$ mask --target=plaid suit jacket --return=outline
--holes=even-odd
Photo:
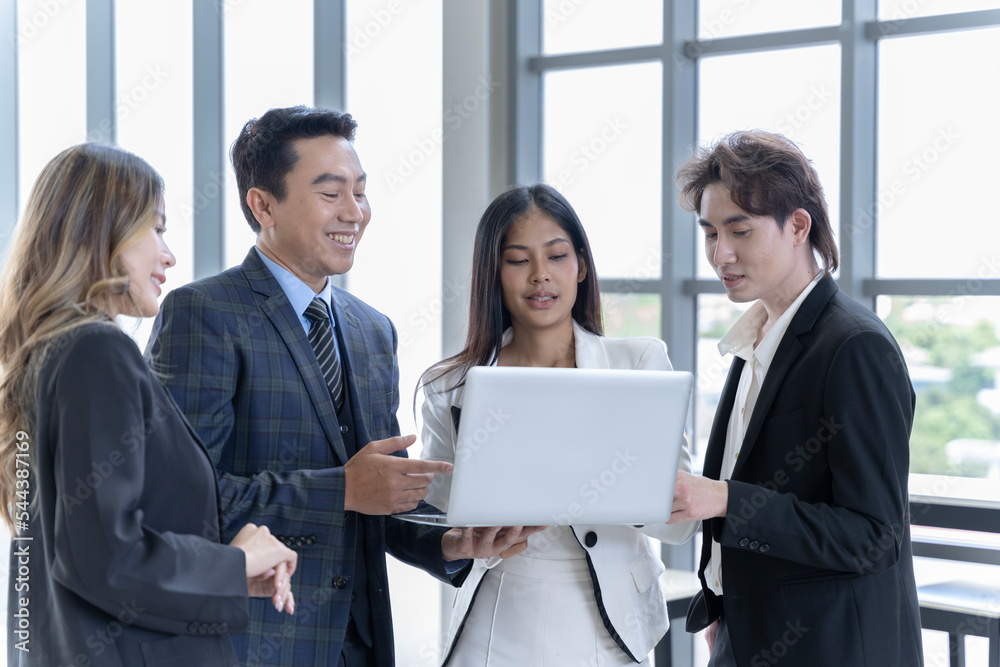
[[[264,525],[298,551],[300,561],[292,583],[297,607],[294,617],[276,612],[268,599],[251,599],[248,633],[232,637],[243,665],[336,665],[344,638],[352,593],[355,535],[344,509],[346,452],[331,396],[301,323],[278,282],[252,247],[242,265],[169,292],[155,322],[147,356],[206,446],[215,465],[219,483],[224,543],[248,522]],[[343,290],[333,289],[333,311],[346,349],[341,350],[359,445],[400,434],[395,413],[399,402],[396,330],[388,318]],[[379,665],[394,665],[392,628],[384,551],[449,583],[459,583],[464,574],[448,576],[441,555],[441,529],[420,527],[388,517],[364,516],[375,641]]]

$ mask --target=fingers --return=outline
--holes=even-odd
[[[412,445],[416,440],[416,436],[412,434],[404,436],[397,436],[378,441],[374,441],[365,446],[362,450],[369,449],[374,453],[389,454],[405,449]]]
[[[273,593],[271,597],[273,605],[278,612],[282,612],[284,605],[284,588],[287,584],[287,569],[284,563],[280,563],[275,570],[275,574],[272,579],[273,589]]]
[[[500,553],[499,557],[503,559],[509,558],[522,552],[527,548],[527,541],[525,540],[516,543],[511,546]]]
[[[450,474],[453,469],[453,464],[448,462],[417,459],[399,459],[400,466],[400,470],[403,474],[412,475],[426,475],[430,476],[434,473]]]

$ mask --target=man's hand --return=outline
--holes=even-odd
[[[696,476],[686,472],[679,471],[675,483],[671,515],[668,524],[673,524],[696,520],[726,516],[729,496],[728,485],[725,481],[712,480],[702,476]]]
[[[390,455],[394,452],[407,448],[416,441],[415,435],[406,435],[370,442],[353,456],[344,467],[346,488],[345,495],[345,509],[369,515],[391,514],[414,509],[420,500],[425,498],[434,473],[451,473],[453,467],[451,463],[402,458]]]
[[[446,532],[442,537],[442,552],[445,561],[475,558],[488,558],[497,556],[507,558],[522,552],[527,546],[527,538],[532,534],[545,530],[545,526],[522,527],[454,528]]]

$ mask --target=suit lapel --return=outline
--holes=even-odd
[[[756,400],[753,410],[733,472],[732,477],[736,478],[755,445],[763,423],[768,415],[769,411],[789,369],[803,348],[797,337],[787,330],[776,351]]]
[[[804,348],[798,337],[810,331],[820,315],[838,289],[832,278],[826,275],[813,289],[800,306],[778,346],[759,393],[745,435],[732,477],[736,478],[757,441],[764,422],[769,416],[770,409],[791,367]]]
[[[346,463],[348,456],[340,432],[330,392],[301,323],[280,285],[257,255],[252,247],[242,267],[252,291],[265,298],[260,303],[260,309],[272,324],[287,348],[299,372],[309,397],[337,460]]]
[[[728,428],[740,378],[745,361],[739,357],[735,356],[723,389],[714,419],[708,442],[703,470],[704,476],[718,480],[720,476],[725,447]]]
[[[573,325],[576,366],[579,368],[610,369],[610,362],[604,345],[603,338],[587,331],[574,320]]]
[[[372,355],[364,330],[358,318],[350,309],[347,303],[335,289],[332,294],[334,316],[337,322],[337,328],[340,338],[341,359],[345,373],[348,397],[352,402],[355,426],[358,436],[358,447],[364,446],[369,440],[363,416],[374,414],[372,402],[372,374],[363,369],[357,374],[353,368],[353,360],[364,360],[371,359]]]

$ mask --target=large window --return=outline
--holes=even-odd
[[[357,149],[369,177],[367,192],[372,201],[373,219],[358,252],[356,268],[341,282],[394,320],[400,335],[401,400],[398,415],[404,434],[415,432],[411,392],[421,371],[440,359],[441,315],[440,282],[441,246],[442,0],[407,1],[353,0],[346,6],[321,0],[288,0],[277,5],[269,0],[90,0],[86,3],[16,0],[16,31],[4,36],[17,48],[17,86],[3,93],[17,104],[17,152],[10,156],[20,180],[10,200],[22,207],[41,167],[62,149],[87,140],[117,143],[145,158],[165,177],[167,240],[178,262],[167,274],[167,290],[241,262],[255,239],[240,210],[228,149],[245,122],[272,107],[315,104],[321,87],[329,98],[339,96],[359,121]],[[433,579],[410,566],[389,562],[399,664],[436,664],[439,650],[441,586]],[[145,347],[152,321],[127,319],[122,323],[140,347]],[[342,56],[343,71],[318,57]],[[314,39],[316,26],[337,30],[324,32],[323,44]],[[407,274],[406,290],[400,290],[400,274]],[[316,81],[321,65],[329,79]]]
[[[356,148],[368,178],[366,193],[372,208],[372,219],[358,248],[354,267],[347,276],[347,288],[393,319],[399,335],[400,397],[398,416],[402,433],[416,433],[412,394],[421,372],[441,358],[442,169],[443,133],[442,74],[442,0],[420,0],[395,3],[382,0],[356,0],[348,3],[346,33],[347,74],[346,107],[358,121]],[[390,558],[388,565],[398,665],[439,665],[442,585],[424,573]],[[409,449],[409,456],[420,457],[419,441]]]
[[[736,129],[762,129],[782,133],[800,144],[820,173],[843,258],[841,289],[882,313],[902,343],[918,394],[918,411],[912,442],[914,472],[1000,478],[1000,407],[996,399],[997,318],[988,315],[998,288],[996,217],[979,198],[1000,175],[993,158],[1000,150],[990,111],[1000,105],[1000,29],[995,11],[953,15],[944,12],[998,9],[1000,3],[882,2],[876,10],[872,3],[850,1],[748,3],[725,0],[637,5],[631,24],[619,26],[609,3],[593,2],[569,12],[570,3],[540,2],[543,49],[529,64],[541,77],[543,176],[573,201],[592,237],[598,270],[606,284],[605,309],[610,333],[639,332],[667,337],[675,364],[698,371],[694,436],[701,457],[729,358],[720,358],[714,345],[742,311],[723,298],[696,236],[677,233],[694,218],[674,207],[671,183],[677,160],[694,144],[707,144]],[[679,347],[670,339],[680,319],[697,321],[696,345]],[[680,275],[669,267],[693,259],[694,275]],[[693,123],[685,121],[686,96],[695,96]],[[842,29],[842,16],[857,22],[857,29]],[[609,119],[626,119],[613,133],[608,130]],[[588,26],[603,20],[600,39]]]
[[[900,343],[916,392],[917,407],[911,443],[911,473],[1000,480],[1000,233],[987,196],[1000,175],[995,156],[1000,150],[994,110],[1000,105],[1000,1],[827,0],[818,2],[713,0],[637,4],[627,26],[615,2],[564,3],[539,0],[521,3],[525,12],[538,11],[541,37],[522,29],[528,68],[517,73],[526,81],[537,80],[543,107],[536,141],[544,147],[539,175],[563,191],[579,211],[591,238],[603,285],[605,318],[610,335],[658,335],[667,340],[675,367],[695,371],[697,377],[692,427],[696,466],[700,464],[731,357],[721,357],[716,344],[747,307],[728,302],[703,254],[693,216],[676,206],[672,176],[693,145],[709,143],[735,130],[762,129],[781,133],[798,142],[820,173],[843,262],[836,276],[843,292],[877,311]],[[602,152],[580,150],[600,134],[601,120],[628,112],[637,120],[614,141],[599,142]],[[941,637],[927,637],[928,664],[948,654]],[[634,130],[643,134],[640,142],[625,141]],[[963,483],[944,485],[961,496]],[[984,646],[969,643],[970,658]],[[651,247],[654,261],[642,263]]]

